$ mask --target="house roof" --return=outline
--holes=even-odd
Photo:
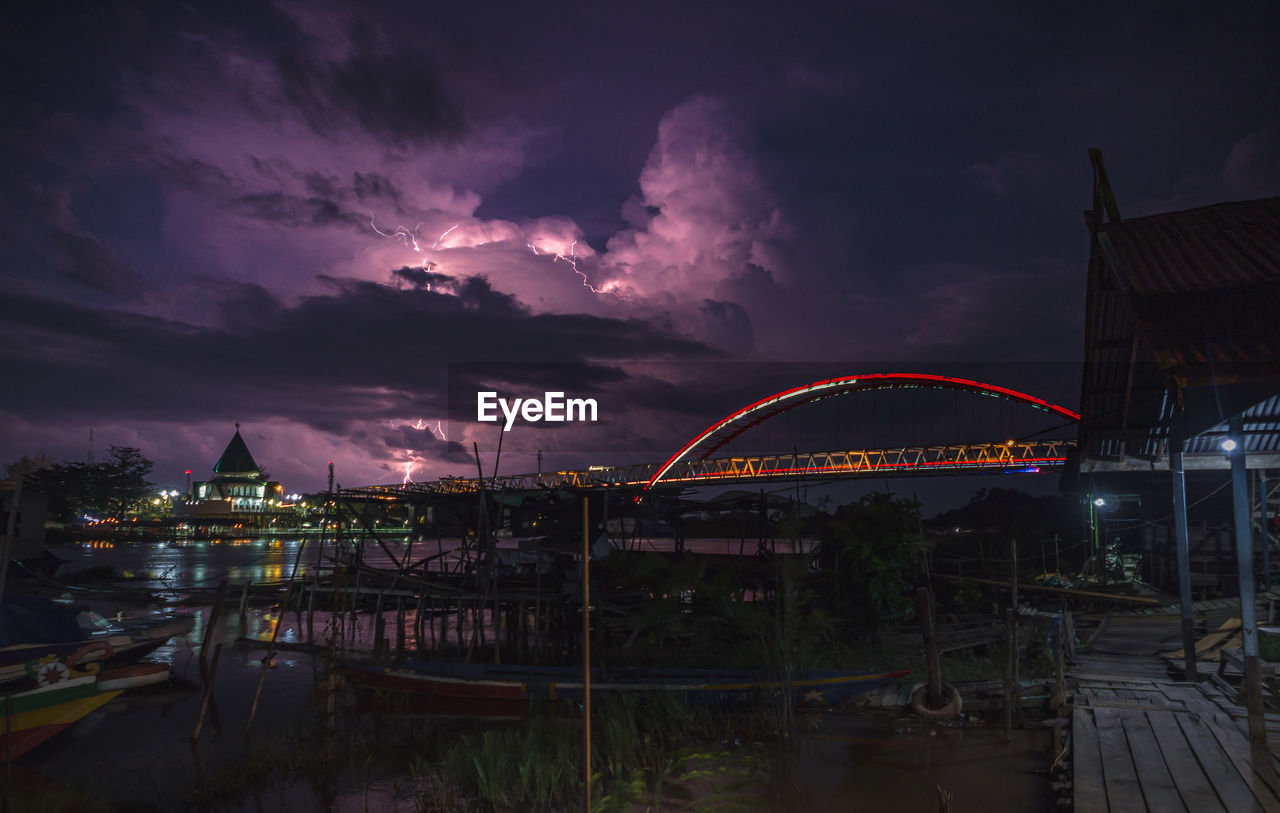
[[[256,475],[261,471],[249,451],[239,431],[238,423],[236,431],[214,468],[215,474],[223,475],[252,473]]]
[[[1094,209],[1086,214],[1092,239],[1086,302],[1086,343],[1080,431],[1081,468],[1094,470],[1118,463],[1167,460],[1170,440],[1194,440],[1200,433],[1218,434],[1226,418],[1244,411],[1246,435],[1274,434],[1280,370],[1280,197],[1225,203],[1125,220],[1121,218],[1099,156],[1092,153],[1095,175]],[[1278,445],[1275,437],[1246,439],[1249,450],[1274,451]]]

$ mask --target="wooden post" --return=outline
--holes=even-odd
[[[1055,639],[1055,684],[1050,703],[1059,717],[1065,704],[1065,656],[1066,612],[1065,607],[1059,617]]]
[[[1004,706],[1003,715],[1004,737],[1006,742],[1010,742],[1012,738],[1013,668],[1015,657],[1015,638],[1013,616],[1012,610],[1006,610],[1005,616],[1006,626],[1006,658],[1003,683],[1004,687]]]
[[[534,616],[534,664],[542,664],[542,591],[541,587],[542,556],[541,550],[536,552],[535,587]]]
[[[220,611],[221,604],[225,594],[228,584],[226,580],[222,579],[219,584],[214,601],[210,609],[209,615],[206,620],[204,634],[202,638],[200,658],[200,666],[203,679],[207,680],[206,674],[208,666],[208,648],[212,640],[214,631]]]
[[[1234,517],[1240,596],[1240,615],[1242,627],[1245,686],[1251,743],[1263,749],[1267,747],[1261,680],[1256,615],[1256,601],[1252,538],[1246,466],[1246,451],[1242,414],[1238,413],[1229,419],[1229,438],[1235,442],[1235,449],[1230,453]]]
[[[314,642],[314,602],[317,589],[314,583],[308,591],[307,598],[307,630],[308,642]]]
[[[280,628],[284,622],[285,608],[295,588],[295,582],[301,558],[306,546],[305,537],[299,545],[286,593],[280,604],[280,611],[277,618],[266,654],[263,659],[256,688],[251,705],[243,736],[248,737],[258,705],[266,674],[275,651],[275,644],[277,640]]]
[[[222,647],[220,642],[216,647],[209,668],[208,677],[205,684],[200,708],[191,738],[193,743],[197,741],[202,728],[204,719],[210,704],[214,678]]]
[[[582,503],[583,536],[582,585],[582,643],[583,665],[584,717],[584,811],[590,813],[591,807],[591,704],[589,578],[590,540],[589,513],[589,497],[584,493]]]
[[[1010,546],[1011,576],[1011,605],[1016,615],[1018,605],[1018,569],[1016,540],[1010,539]]]
[[[932,709],[940,707],[942,701],[941,672],[935,632],[931,592],[926,586],[917,589],[917,602],[918,614],[920,618],[928,672],[928,707]]]
[[[242,587],[242,593],[239,605],[239,625],[243,631],[247,625],[247,605],[249,592],[252,582],[248,579]]]
[[[1020,722],[1022,718],[1022,712],[1020,700],[1020,676],[1019,651],[1020,645],[1018,607],[1018,576],[1017,549],[1016,539],[1010,539],[1012,611],[1011,626],[1013,636],[1012,661],[1012,678],[1013,710]]]

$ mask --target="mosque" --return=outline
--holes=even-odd
[[[273,511],[281,501],[283,488],[278,482],[267,480],[265,474],[255,461],[240,433],[240,424],[236,423],[236,431],[213,469],[214,475],[209,481],[193,481],[191,488],[191,500],[186,506],[186,514],[260,513]]]

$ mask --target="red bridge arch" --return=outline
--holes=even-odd
[[[715,423],[689,441],[660,467],[645,485],[646,490],[659,481],[677,464],[697,452],[695,459],[705,459],[739,434],[785,411],[825,398],[864,390],[922,388],[959,390],[981,395],[1017,401],[1047,412],[1054,412],[1072,421],[1079,421],[1081,416],[1076,412],[1020,391],[996,385],[942,375],[919,373],[873,373],[828,379],[782,391],[741,408]]]

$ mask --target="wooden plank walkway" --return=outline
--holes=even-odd
[[[1181,646],[1179,618],[1166,612],[1112,615],[1090,652],[1079,655],[1069,675],[1073,682],[1071,728],[1074,809],[1079,813],[1111,811],[1171,811],[1229,813],[1240,811],[1280,812],[1280,714],[1267,714],[1268,748],[1255,750],[1249,745],[1246,711],[1214,683],[1185,683],[1173,679],[1159,653]],[[1199,606],[1195,609],[1212,623],[1224,621],[1231,608],[1226,601],[1222,606]]]

